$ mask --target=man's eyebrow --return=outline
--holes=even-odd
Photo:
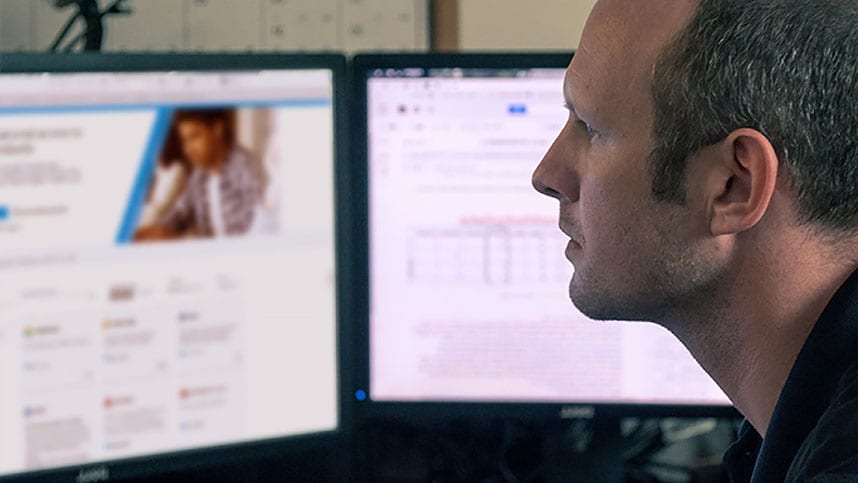
[[[574,96],[572,94],[573,90],[570,82],[570,78],[571,72],[567,72],[567,74],[564,80],[563,89],[563,93],[564,105],[566,109],[567,109],[577,116],[578,116],[580,112],[576,107],[576,104],[574,100]]]
[[[569,80],[567,75],[567,77],[564,81],[563,88],[563,94],[564,106],[571,111],[575,112],[574,102],[570,92]]]
[[[576,107],[575,103],[572,98],[564,93],[564,107],[577,117],[580,118],[580,111]]]
[[[586,102],[585,98],[583,103],[581,98],[577,98],[573,94],[573,89],[568,85],[564,85],[563,95],[564,107],[567,109],[579,119],[590,119],[596,116],[596,112],[591,108],[592,106]]]
[[[573,112],[573,113],[577,113],[573,102],[567,98],[564,98],[564,104],[565,108]]]

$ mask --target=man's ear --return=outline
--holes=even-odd
[[[707,180],[709,222],[712,235],[717,236],[738,233],[752,228],[763,218],[771,203],[777,182],[779,161],[774,148],[766,136],[754,129],[740,129],[731,133],[716,146],[712,168]]]

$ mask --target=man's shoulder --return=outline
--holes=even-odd
[[[801,446],[792,464],[786,481],[812,481],[825,482],[858,481],[858,361],[854,361],[842,375],[830,404]]]

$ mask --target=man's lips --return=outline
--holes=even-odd
[[[564,252],[566,259],[572,262],[576,254],[582,250],[581,246],[571,238],[569,242],[568,242]]]
[[[568,225],[564,224],[560,224],[559,227],[562,232],[579,248],[582,246],[580,241],[582,237],[577,234],[579,230],[570,229]]]

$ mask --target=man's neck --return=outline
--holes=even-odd
[[[765,436],[778,399],[800,351],[819,317],[837,290],[855,269],[854,265],[845,262],[835,263],[816,246],[809,246],[811,242],[794,240],[782,242],[780,248],[769,243],[766,250],[756,250],[737,260],[731,273],[719,286],[715,294],[708,294],[705,301],[699,300],[679,313],[672,314],[666,324],[687,347],[701,365],[721,387],[739,410],[761,435]]]

